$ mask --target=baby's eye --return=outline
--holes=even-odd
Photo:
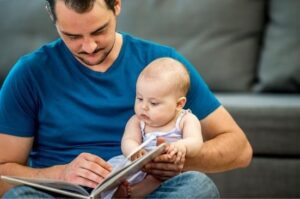
[[[155,102],[151,102],[149,103],[153,106],[156,106],[160,103]]]
[[[140,97],[137,97],[136,100],[138,101],[142,101],[144,100]]]

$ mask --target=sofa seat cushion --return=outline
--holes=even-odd
[[[208,175],[214,180],[220,192],[221,198],[300,198],[300,191],[299,187],[300,183],[300,158],[279,158],[266,156],[264,157],[255,157],[252,161],[250,166],[245,169],[239,169],[228,172],[213,174]]]
[[[287,95],[265,94],[261,94],[257,95],[253,94],[226,94],[218,93],[217,96],[222,103],[233,116],[244,131],[253,147],[255,155],[263,155],[267,154],[269,155],[290,157],[299,156],[300,152],[299,142],[300,138],[300,95]]]

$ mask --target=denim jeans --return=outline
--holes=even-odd
[[[190,172],[185,172],[166,181],[162,183],[160,187],[148,196],[145,198],[150,199],[203,199],[216,198],[220,198],[218,190],[216,186],[211,179],[202,173],[193,171],[188,171]]]
[[[198,199],[219,198],[219,193],[217,188],[213,182],[204,174],[199,172],[189,171],[190,172],[185,172],[166,181],[162,183],[160,187],[155,191],[145,198],[149,199]],[[7,199],[20,198],[24,199],[28,198],[32,199],[43,198],[59,198],[59,197],[63,198],[64,197],[47,193],[25,186],[19,186],[12,189],[3,196],[3,199]]]

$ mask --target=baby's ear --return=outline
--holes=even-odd
[[[177,101],[177,109],[182,109],[185,105],[187,100],[186,97],[180,97]]]

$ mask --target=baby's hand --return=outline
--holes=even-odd
[[[187,153],[186,145],[183,143],[179,141],[172,143],[169,146],[167,153],[169,154],[169,158],[173,160],[175,164],[177,164],[181,163],[185,161],[186,151]]]
[[[142,149],[140,150],[131,156],[131,161],[133,161],[141,157],[147,153],[145,149]]]

